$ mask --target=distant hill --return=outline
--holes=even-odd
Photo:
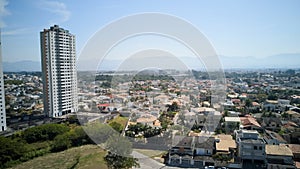
[[[275,68],[300,68],[300,53],[296,53],[294,54],[282,54],[274,55],[266,57],[258,58],[250,56],[249,57],[227,56],[219,56],[222,65],[224,69],[252,69]],[[9,62],[3,62],[3,70],[6,72],[35,71],[41,71],[41,63],[38,61],[31,61],[25,60],[27,61]],[[180,58],[189,68],[196,69],[203,69],[204,67],[202,63],[194,57],[185,56]],[[100,69],[105,70],[115,70],[123,62],[120,60],[111,60],[107,59]],[[97,67],[98,63],[94,61],[89,62],[88,60],[86,64],[79,64],[79,70],[84,70],[95,71],[97,70],[88,70],[92,67]]]
[[[11,62],[3,62],[3,71],[6,72],[18,72],[25,71],[29,72],[36,71],[41,71],[41,63],[37,61],[23,60],[25,61]]]
[[[297,54],[284,54],[274,55],[266,57],[261,58],[251,57],[236,57],[220,56],[220,59],[225,69],[238,68],[260,68],[258,69],[265,68],[300,68],[300,53],[295,53]]]
[[[259,58],[253,57],[252,56],[246,57],[232,56],[234,57],[228,56],[222,56],[224,55],[219,56],[220,61],[223,67],[223,69],[255,69],[274,68],[278,68],[282,69],[287,68],[300,68],[300,53],[296,53],[298,54],[282,54]],[[196,69],[196,70],[201,69],[204,67],[202,62],[195,58],[189,57],[183,57],[181,60],[191,68]]]

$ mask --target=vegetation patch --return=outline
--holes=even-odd
[[[99,147],[95,145],[85,145],[83,146],[69,149],[61,152],[55,153],[51,153],[41,157],[36,158],[32,160],[25,162],[14,167],[11,169],[42,169],[40,168],[49,169],[68,169],[72,168],[76,169],[80,168],[89,169],[96,169],[100,168],[103,169],[107,169],[107,167],[104,160],[104,156],[107,155],[105,151]]]

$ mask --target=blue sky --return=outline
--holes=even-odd
[[[76,35],[76,39],[77,53],[79,53],[92,35],[107,24],[121,17],[138,13],[149,12],[159,12],[174,15],[184,19],[188,21],[198,28],[210,41],[219,55],[247,57],[246,56],[264,57],[284,53],[300,53],[300,0],[266,0],[262,1],[258,0],[242,0],[238,1],[228,0],[225,1],[221,0],[201,1],[197,0],[180,1],[176,0],[153,0],[149,1],[143,0],[123,0],[118,1],[90,0],[86,1],[76,0],[0,0],[0,20],[2,35],[2,53],[4,62],[12,62],[26,60],[40,61],[40,45],[39,32],[45,28],[49,28],[52,24],[57,24]]]

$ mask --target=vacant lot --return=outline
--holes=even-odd
[[[122,125],[123,128],[125,128],[128,120],[128,118],[126,117],[119,116],[113,119],[114,120],[109,121],[109,123],[116,122]]]
[[[47,169],[99,169],[99,168],[103,169],[107,169],[107,167],[105,163],[103,157],[107,154],[104,150],[99,147],[95,145],[87,145],[79,147],[73,148],[72,148],[62,152],[48,154],[44,156],[36,158],[32,160],[25,162],[14,167],[11,169],[42,169],[40,168]]]

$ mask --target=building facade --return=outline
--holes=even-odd
[[[69,31],[59,27],[58,25],[54,25],[49,29],[45,29],[40,33],[41,47],[41,55],[43,79],[44,106],[44,113],[49,117],[56,117],[64,115],[70,113],[77,112],[78,107],[77,88],[76,56],[75,45],[75,36],[69,32]]]
[[[7,129],[6,120],[6,115],[5,104],[5,100],[4,85],[3,72],[2,67],[3,69],[2,62],[2,49],[1,38],[1,34],[0,36],[0,131],[3,131]]]
[[[210,166],[215,164],[212,155],[215,150],[215,139],[214,137],[202,136],[190,137],[192,136],[174,136],[172,146],[168,154],[168,160],[167,164],[173,166],[192,168],[204,168],[204,166]]]
[[[232,133],[235,131],[233,130],[238,130],[240,126],[241,122],[240,118],[238,117],[226,117],[224,118],[225,122],[225,131],[227,134]]]
[[[294,169],[296,168],[294,164],[293,158],[293,154],[291,149],[286,145],[280,144],[282,145],[266,145],[266,153],[267,165],[267,169],[272,169],[276,168],[285,169]]]
[[[264,168],[266,163],[265,147],[265,143],[263,139],[259,137],[259,133],[255,130],[238,130],[236,131],[235,131],[237,146],[238,144],[238,157],[242,162],[243,168],[247,169],[248,168],[253,168],[253,166],[256,166],[256,168]]]

